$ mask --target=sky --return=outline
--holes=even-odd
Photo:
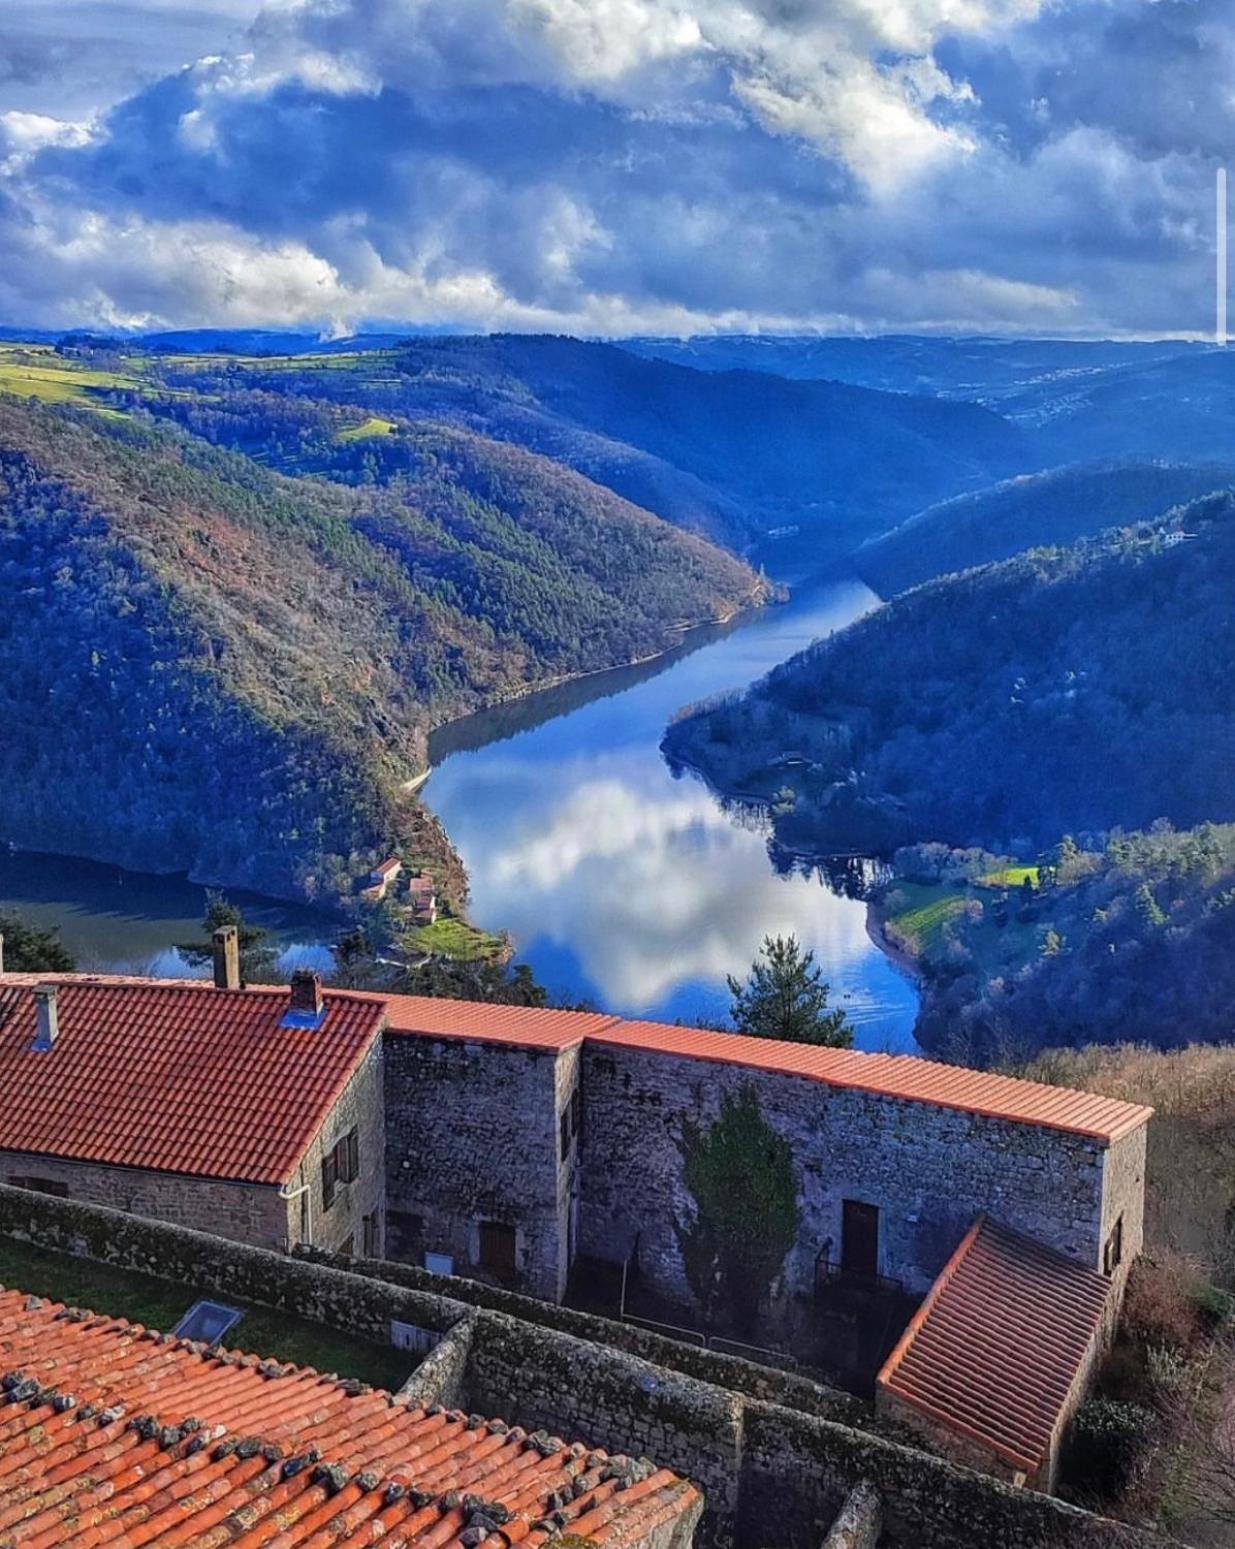
[[[45,328],[298,327],[338,336],[366,326],[436,325],[594,334],[923,330],[1113,336],[1200,334],[1213,327],[1214,175],[1235,147],[1235,4],[1230,0],[270,0],[7,0],[0,12],[0,322]]]

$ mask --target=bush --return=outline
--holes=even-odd
[[[1144,1346],[1184,1353],[1192,1351],[1207,1333],[1210,1322],[1204,1311],[1203,1296],[1205,1282],[1184,1258],[1164,1252],[1153,1259],[1143,1258],[1134,1265],[1129,1275],[1122,1325],[1126,1337]]]
[[[1065,1467],[1075,1486],[1104,1498],[1117,1494],[1126,1486],[1138,1461],[1152,1437],[1156,1422],[1153,1412],[1142,1405],[1105,1398],[1093,1398],[1084,1403],[1075,1415],[1066,1446]]]

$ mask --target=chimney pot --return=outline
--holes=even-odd
[[[236,926],[224,926],[215,930],[212,937],[213,955],[213,975],[215,988],[225,990],[237,990],[241,988],[238,930]]]
[[[320,1016],[324,1006],[321,975],[311,970],[299,969],[292,974],[290,987],[291,993],[291,1010],[313,1016]]]
[[[42,984],[33,989],[36,1006],[37,1029],[33,1047],[40,1051],[47,1051],[53,1047],[59,1032],[58,1015],[58,986],[53,984]]]

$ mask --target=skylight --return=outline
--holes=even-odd
[[[218,1343],[243,1317],[243,1312],[227,1305],[207,1300],[199,1300],[188,1311],[172,1331],[177,1336],[213,1345]]]

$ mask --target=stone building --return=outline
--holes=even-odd
[[[1148,1109],[1106,1098],[901,1056],[871,1055],[576,1013],[320,989],[301,975],[292,991],[238,988],[227,941],[220,942],[215,986],[61,977],[58,988],[0,976],[0,1081],[19,1098],[0,1110],[0,1178],[275,1246],[305,1243],[391,1259],[560,1302],[579,1258],[630,1273],[688,1323],[694,1310],[679,1238],[695,1207],[684,1180],[683,1128],[714,1123],[727,1096],[753,1093],[763,1119],[788,1146],[797,1184],[800,1225],[775,1289],[780,1308],[818,1310],[821,1285],[927,1301],[879,1386],[879,1400],[1015,1482],[1051,1479],[1060,1436],[1117,1312],[1125,1276],[1142,1243]],[[995,1265],[995,1328],[1021,1328],[1034,1370],[1026,1375],[1007,1352],[933,1389],[919,1381],[955,1320],[982,1305],[965,1288],[988,1265]],[[1073,1298],[1073,1338],[1034,1338],[1024,1310]],[[1024,1384],[1047,1396],[1024,1436],[990,1418],[1014,1416]],[[999,1349],[980,1320],[964,1336],[973,1349]],[[48,1000],[60,1026],[45,1027]]]
[[[253,1245],[290,1249],[300,1244],[381,1254],[384,1250],[382,1218],[385,1181],[382,1032],[387,1018],[380,1002],[323,990],[315,974],[296,974],[290,990],[228,986],[225,977],[234,958],[234,932],[219,944],[221,987],[66,976],[44,982],[33,976],[0,976],[0,1181],[194,1227]]]

